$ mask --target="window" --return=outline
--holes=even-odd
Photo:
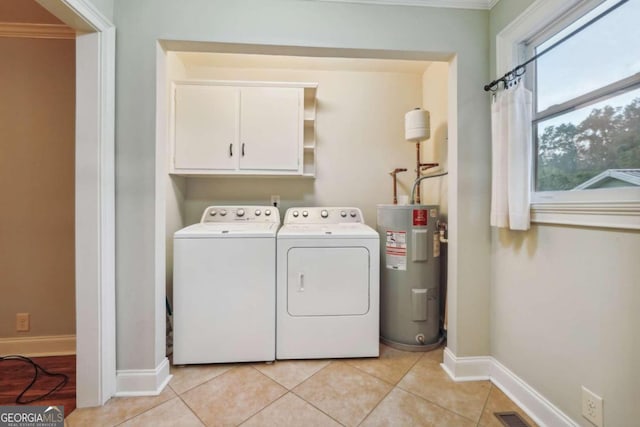
[[[546,53],[528,67],[524,80],[534,93],[533,149],[531,222],[640,229],[640,43],[640,25],[640,0],[629,0]],[[497,75],[501,75],[533,55],[544,50],[612,6],[618,4],[619,0],[537,0],[496,36]]]
[[[550,37],[546,34],[529,43],[529,54],[538,54],[602,13],[614,7],[611,11],[587,27],[551,49],[537,60],[532,68],[535,109],[533,125],[533,140],[535,144],[534,191],[539,192],[629,187],[640,187],[640,43],[640,26],[636,25],[640,18],[640,1],[632,0],[617,6],[620,0],[608,0],[568,25],[564,22],[553,27],[557,32]]]

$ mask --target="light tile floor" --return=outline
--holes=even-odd
[[[420,426],[501,427],[501,423],[494,417],[493,412],[518,411],[532,426],[536,425],[508,397],[488,381],[456,383],[440,368],[443,348],[425,353],[416,353],[400,351],[381,344],[379,359],[358,359],[277,361],[272,364],[260,363],[220,365],[172,366],[173,380],[159,396],[134,398],[113,398],[100,408],[77,409],[68,416],[65,423],[68,427],[105,426],[245,426],[250,427],[275,426],[279,427],[292,426]]]

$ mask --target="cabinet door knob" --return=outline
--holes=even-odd
[[[232,151],[233,144],[231,144],[233,143],[229,144],[229,157],[232,157],[233,155],[233,149]]]
[[[245,153],[245,143],[242,143],[241,150],[241,156],[244,157]]]

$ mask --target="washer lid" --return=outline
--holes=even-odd
[[[289,224],[282,227],[278,233],[278,238],[369,238],[378,238],[379,236],[375,230],[365,224],[357,223],[340,223],[338,224]]]
[[[279,225],[275,223],[198,223],[179,230],[174,235],[174,239],[197,238],[260,238],[275,237]]]

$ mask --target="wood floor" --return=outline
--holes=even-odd
[[[64,416],[68,416],[76,407],[76,377],[75,373],[76,359],[74,354],[69,356],[59,356],[32,358],[35,362],[51,373],[62,373],[69,377],[67,384],[60,390],[44,399],[28,404],[32,406],[59,405],[64,405]],[[16,398],[31,381],[34,375],[34,369],[32,365],[21,361],[11,360],[0,360],[0,405],[17,405]],[[61,377],[50,377],[40,373],[34,386],[22,398],[26,400],[47,393],[59,383]]]

